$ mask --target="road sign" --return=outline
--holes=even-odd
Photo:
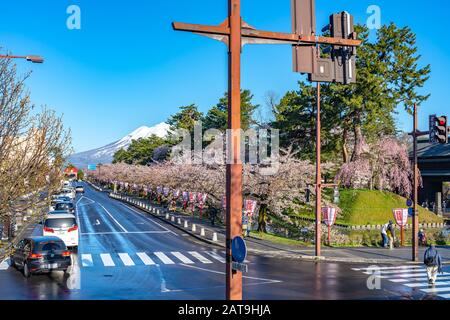
[[[406,203],[407,207],[412,207],[413,205],[413,200],[412,199],[408,199]]]
[[[234,261],[232,263],[232,269],[236,271],[241,271],[239,272],[247,273],[248,271],[248,265],[243,263],[239,263]]]
[[[409,217],[413,217],[414,215],[414,208],[409,208],[408,211],[408,215]]]
[[[231,244],[232,248],[232,255],[233,261],[240,263],[244,262],[247,256],[247,247],[245,242],[243,238],[238,236],[233,239]]]
[[[409,210],[407,209],[394,209],[393,212],[396,223],[401,227],[402,227],[406,226],[408,218],[408,214]]]
[[[96,171],[97,170],[97,166],[95,164],[93,165],[88,165],[88,170],[91,171]]]

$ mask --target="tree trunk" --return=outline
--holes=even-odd
[[[266,225],[267,215],[267,206],[268,205],[262,204],[259,211],[258,224],[258,232],[262,232],[267,233]]]
[[[366,151],[367,147],[364,137],[362,133],[362,129],[360,125],[361,124],[355,124],[354,129],[355,139],[355,143],[352,157],[352,161],[356,161],[360,159],[362,154]]]
[[[342,152],[343,159],[343,163],[348,163],[349,161],[349,157],[348,144],[347,146],[348,140],[348,133],[347,129],[344,129],[343,135]]]

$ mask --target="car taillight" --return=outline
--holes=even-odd
[[[71,253],[70,251],[64,251],[62,254],[63,257],[70,257]]]
[[[54,230],[52,228],[44,227],[43,231],[44,230],[45,231],[43,232],[54,233]]]
[[[69,232],[76,231],[78,230],[78,226],[75,226],[71,228],[67,231]]]
[[[39,259],[43,258],[43,255],[42,254],[32,253],[31,253],[28,258],[31,259]]]

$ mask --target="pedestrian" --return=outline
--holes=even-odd
[[[385,248],[387,247],[388,243],[388,237],[387,232],[388,228],[388,224],[384,224],[381,229],[382,242],[382,246]]]
[[[424,264],[426,265],[429,284],[434,285],[436,281],[438,273],[443,273],[442,268],[442,262],[440,254],[438,252],[433,244],[431,244],[429,248],[425,251],[424,258]]]
[[[209,211],[211,223],[212,226],[215,226],[215,220],[217,216],[218,212],[217,208],[215,206],[211,205],[209,208]]]
[[[427,244],[426,235],[424,231],[424,229],[420,229],[418,236],[419,241],[419,245],[424,246],[428,245]]]
[[[394,242],[396,238],[395,235],[395,224],[392,222],[394,221],[389,221],[387,229],[387,233],[389,240],[389,248],[392,250],[394,247]]]

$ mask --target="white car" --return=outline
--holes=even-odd
[[[43,224],[43,236],[55,236],[61,239],[65,243],[67,247],[78,247],[79,239],[79,231],[75,215],[71,214],[52,214],[47,216]]]
[[[75,187],[75,189],[76,193],[80,193],[84,194],[85,192],[84,187],[81,185],[79,185]]]
[[[70,197],[72,200],[76,198],[76,194],[75,189],[71,188],[63,188],[61,192],[61,194],[65,194],[63,195]]]

